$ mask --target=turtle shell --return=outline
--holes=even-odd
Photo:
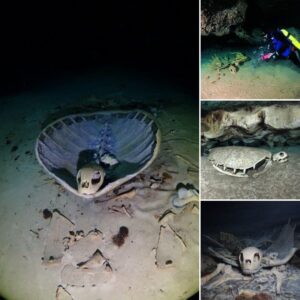
[[[98,197],[110,191],[134,177],[150,165],[154,160],[158,153],[160,145],[160,131],[153,118],[149,114],[142,111],[107,111],[100,112],[69,115],[59,119],[45,127],[37,138],[36,147],[36,156],[38,161],[50,176],[51,176],[68,190],[74,194],[89,199]],[[94,163],[105,152],[117,159],[119,163],[115,166],[110,167],[106,169],[106,175],[104,183],[99,191],[92,195],[85,195],[78,193],[77,188],[76,176],[79,169],[90,163]]]
[[[269,151],[263,149],[250,147],[234,146],[227,146],[225,147],[218,147],[211,149],[208,159],[215,165],[222,165],[227,168],[244,170],[252,168],[257,164],[267,159],[271,159],[272,155]]]

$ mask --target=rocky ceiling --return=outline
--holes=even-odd
[[[216,146],[237,145],[257,146],[282,147],[300,145],[300,101],[294,102],[255,102],[224,102],[215,103],[209,102],[202,103],[201,134],[202,153],[207,153],[209,149]]]
[[[279,27],[300,27],[300,20],[299,16],[300,6],[300,1],[296,0],[212,0],[201,0],[201,36],[223,36],[232,33],[236,34],[240,38],[248,41],[251,43],[257,42],[259,38],[259,29],[264,30]]]

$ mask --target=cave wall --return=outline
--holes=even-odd
[[[206,0],[201,2],[201,35],[206,36],[210,35],[217,36],[222,36],[227,35],[236,31],[240,38],[244,36],[241,33],[241,27],[248,32],[256,28],[259,28],[263,30],[269,30],[278,27],[300,27],[300,19],[299,15],[300,9],[300,1],[296,0],[229,0],[225,1],[217,0]]]
[[[215,34],[213,35],[220,36],[225,35],[230,33],[231,26],[241,24],[245,19],[246,12],[247,6],[246,0],[239,0],[237,1],[224,1],[224,3],[217,1],[215,2],[215,6],[213,5],[214,1],[211,2],[206,6],[203,2],[201,12],[201,34],[204,35]]]
[[[300,149],[300,101],[294,101],[289,102],[281,101],[255,101],[205,101],[201,103],[201,137],[202,155],[208,154],[211,148],[221,146],[232,146],[230,145],[275,148],[289,147],[290,152],[293,147],[293,151],[299,153]]]

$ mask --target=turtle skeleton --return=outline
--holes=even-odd
[[[287,153],[283,151],[273,154],[269,151],[264,149],[251,147],[235,146],[227,146],[225,147],[218,147],[211,149],[210,153],[208,158],[214,168],[218,171],[224,174],[236,177],[250,177],[246,172],[253,171],[253,177],[257,177],[265,172],[272,166],[272,162],[284,163],[288,161],[288,157]]]
[[[47,173],[66,189],[75,195],[85,199],[96,199],[120,186],[142,172],[151,165],[158,155],[160,147],[161,137],[160,131],[153,117],[146,112],[139,110],[132,111],[105,111],[68,115],[52,122],[44,128],[37,138],[35,150],[37,160]]]
[[[298,249],[294,245],[294,237],[296,225],[292,226],[289,221],[286,225],[283,226],[277,236],[268,247],[262,246],[264,244],[260,241],[250,240],[241,240],[245,244],[252,243],[251,247],[246,247],[241,250],[238,255],[234,255],[229,249],[220,242],[208,236],[203,236],[212,246],[207,248],[207,253],[216,258],[221,262],[217,267],[217,269],[210,274],[204,276],[203,278],[202,285],[207,289],[212,289],[229,280],[246,280],[254,276],[258,276],[268,274],[274,274],[277,282],[276,287],[277,294],[280,294],[280,289],[284,274],[278,269],[288,263]],[[231,269],[232,267],[240,269],[239,276]],[[211,282],[216,276],[220,277],[213,282]],[[227,266],[228,271],[224,271],[224,266]],[[266,242],[270,243],[270,239]]]

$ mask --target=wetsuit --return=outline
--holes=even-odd
[[[270,55],[266,54],[266,59],[263,60],[268,60],[271,58],[275,59],[276,58],[287,58],[291,59],[294,63],[300,66],[300,44],[295,37],[290,34],[287,30],[283,29],[279,30],[277,30],[269,34],[268,37],[269,42],[270,46],[270,51],[271,51]]]

